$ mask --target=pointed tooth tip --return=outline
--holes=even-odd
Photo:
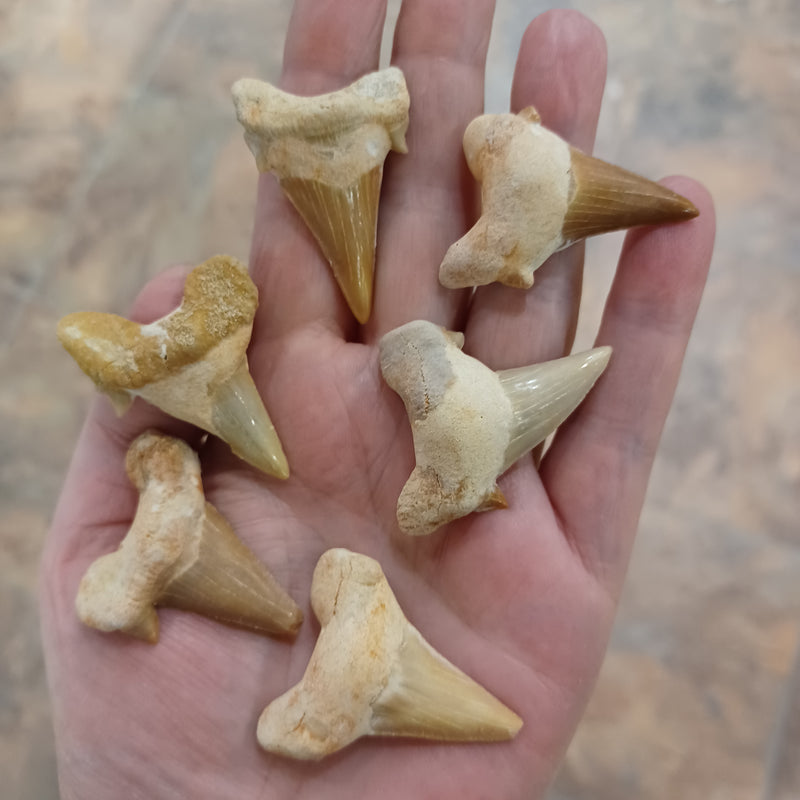
[[[294,638],[296,636],[304,620],[303,612],[297,607],[289,614],[286,626],[286,634]]]
[[[678,222],[688,220],[699,216],[700,212],[691,200],[661,184],[657,184],[669,193],[663,198],[664,206],[661,210],[664,222]],[[659,220],[657,218],[654,224],[658,224]]]
[[[343,264],[337,259],[330,259],[329,261],[338,285],[349,309],[360,325],[366,324],[371,314],[373,290],[373,274],[354,274],[347,264]]]
[[[267,634],[272,637],[283,638],[290,640],[295,639],[304,620],[304,616],[301,610],[296,606],[293,609],[283,608],[280,616],[274,615],[269,618],[269,624],[259,626],[253,625],[242,625],[241,627],[245,629]]]
[[[351,312],[360,324],[366,324],[371,314],[371,294],[360,293],[356,296],[352,294],[345,296]]]
[[[514,739],[521,729],[524,723],[522,718],[510,709],[506,707],[506,714],[504,719],[501,724],[504,728],[505,736],[498,738],[498,741]]]
[[[262,458],[257,453],[254,457],[242,458],[246,461],[257,468],[264,473],[281,480],[287,480],[291,474],[286,456],[281,448],[277,451],[273,450],[267,453],[264,453]]]
[[[684,205],[683,212],[683,216],[687,219],[691,219],[696,217],[700,215],[700,211],[694,204],[691,200],[680,195]]]
[[[598,379],[603,373],[607,367],[612,354],[612,348],[606,345],[597,347],[574,355],[578,358],[582,358],[581,368],[588,371],[593,375],[592,382]]]
[[[604,367],[607,365],[613,352],[613,348],[607,344],[602,346],[599,346],[587,351],[586,358],[587,363],[596,363],[600,364]]]

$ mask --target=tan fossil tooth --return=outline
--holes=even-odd
[[[471,230],[449,248],[440,267],[440,281],[445,287],[454,288],[487,284],[496,281],[513,287],[528,288],[533,284],[533,271],[555,252],[584,237],[645,224],[656,224],[690,219],[699,213],[691,201],[652,181],[581,152],[541,125],[538,113],[531,106],[516,114],[483,115],[473,120],[465,130],[463,146],[469,168],[481,185],[482,215]]]
[[[441,525],[474,512],[506,506],[506,502],[495,481],[502,473],[556,429],[580,403],[606,367],[612,349],[601,347],[544,363],[496,372],[461,351],[463,336],[445,330],[428,321],[413,321],[386,334],[380,341],[380,366],[385,380],[403,399],[412,429],[416,464],[399,497],[396,514],[401,529],[413,535],[428,535]]]
[[[454,742],[507,740],[513,738],[523,723],[518,716],[433,649],[405,617],[377,561],[341,548],[324,552],[315,569],[311,589],[311,604],[322,628],[302,681],[268,705],[259,719],[257,733],[259,744],[268,751],[299,759],[319,759],[342,748],[363,736],[403,736]]]
[[[396,66],[366,75],[340,91],[312,97],[298,97],[251,78],[237,81],[231,89],[238,119],[245,129],[245,139],[255,157],[259,172],[275,172],[281,186],[315,237],[355,317],[363,324],[369,318],[372,300],[378,208],[384,161],[390,149],[406,153],[405,133],[408,126],[409,97],[402,72]]]
[[[302,612],[264,566],[241,541],[221,514],[204,498],[198,457],[188,445],[174,438],[148,431],[137,438],[128,450],[125,468],[140,494],[135,519],[117,551],[100,557],[89,567],[80,584],[75,608],[83,623],[103,631],[121,631],[153,643],[158,640],[159,628],[155,606],[176,608],[201,614],[229,625],[267,634],[294,636],[302,621]]]
[[[228,256],[215,256],[194,269],[187,277],[182,304],[167,316],[144,326],[112,314],[82,312],[65,316],[57,326],[60,342],[102,392],[108,393],[117,412],[123,413],[137,395],[173,416],[196,425],[226,441],[238,456],[272,476],[287,478],[290,472],[283,448],[249,372],[246,353],[258,300],[257,290],[243,264]]]

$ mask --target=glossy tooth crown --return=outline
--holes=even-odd
[[[258,723],[258,741],[265,750],[300,759],[319,759],[342,748],[364,735],[406,736],[447,741],[498,741],[513,738],[523,723],[518,716],[434,650],[404,616],[377,561],[339,548],[324,553],[315,569],[311,592],[312,605],[322,628],[304,676],[298,684],[268,705]]]
[[[243,264],[227,256],[217,256],[196,267],[187,277],[182,304],[168,315],[145,326],[114,315],[90,312],[73,313],[60,321],[57,332],[61,343],[101,390],[110,396],[118,413],[123,413],[137,395],[173,416],[191,423],[225,440],[237,455],[262,470],[281,479],[289,476],[288,464],[280,442],[249,373],[246,355],[258,300],[257,291]]]
[[[232,626],[269,634],[294,635],[302,622],[302,612],[255,556],[236,536],[227,521],[203,496],[198,457],[190,447],[176,439],[150,432],[139,436],[130,447],[126,461],[127,473],[141,495],[133,523],[117,551],[97,559],[88,569],[81,582],[76,602],[77,614],[86,625],[105,631],[121,631],[155,644],[160,630],[155,606],[172,607],[201,614]]]
[[[482,215],[473,228],[450,247],[440,267],[441,284],[454,288],[498,282],[525,289],[533,285],[533,272],[554,252],[584,237],[639,225],[679,221],[697,216],[697,209],[685,198],[652,181],[580,152],[540,124],[539,114],[530,106],[517,114],[483,115],[472,121],[466,129],[463,143],[466,160],[475,178],[481,183]]]
[[[232,91],[238,119],[245,129],[245,140],[253,153],[259,170],[276,174],[283,189],[314,235],[354,315],[362,323],[368,319],[371,309],[378,210],[384,160],[390,149],[406,153],[405,133],[408,125],[409,98],[402,72],[393,67],[363,77],[348,87],[329,94],[312,97],[300,97],[283,92],[268,84],[251,79],[243,79],[234,84]]]
[[[545,439],[569,416],[589,391],[607,366],[611,353],[611,347],[605,346],[534,365],[500,371],[496,374],[512,408],[513,416],[508,444],[505,451],[503,471]]]
[[[425,321],[414,321],[386,334],[380,342],[380,365],[385,380],[403,399],[412,429],[416,465],[398,500],[397,514],[400,527],[409,534],[422,535],[471,512],[507,506],[495,481],[511,464],[546,438],[580,403],[608,363],[611,348],[605,347],[541,364],[495,373],[477,360],[461,352],[464,338]]]

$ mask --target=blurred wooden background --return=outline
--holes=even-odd
[[[651,177],[683,171],[707,183],[715,197],[720,220],[713,269],[655,471],[615,632],[595,695],[551,794],[552,800],[671,800],[675,797],[778,800],[800,799],[800,508],[800,226],[800,3],[791,0],[577,0],[559,5],[580,9],[601,25],[609,44],[609,79],[596,154]],[[291,3],[278,0],[137,0],[4,0],[0,5],[0,573],[0,782],[3,798],[57,798],[48,702],[38,633],[35,586],[38,554],[92,387],[60,349],[54,335],[55,320],[72,310],[95,309],[123,312],[145,280],[173,262],[198,262],[218,251],[247,256],[255,187],[254,167],[231,109],[229,86],[239,76],[277,77]],[[487,85],[487,110],[505,111],[516,48],[528,20],[552,4],[529,0],[499,0]],[[614,234],[591,242],[579,343],[589,344],[621,239]],[[390,26],[400,4],[391,1]]]

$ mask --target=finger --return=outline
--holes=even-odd
[[[703,187],[686,178],[672,178],[664,184],[692,199],[701,215],[691,222],[634,230],[627,235],[598,336],[598,343],[614,347],[609,367],[577,412],[557,433],[552,446],[542,461],[541,476],[565,533],[588,567],[615,595],[622,582],[658,441],[669,409],[708,270],[714,238],[714,213],[711,199]]]
[[[408,154],[390,159],[387,166],[379,223],[378,268],[376,272],[374,309],[365,337],[373,341],[387,331],[412,319],[424,318],[453,328],[468,295],[443,288],[438,282],[438,267],[449,245],[464,233],[474,219],[474,182],[466,168],[461,145],[464,129],[470,120],[481,113],[483,106],[485,60],[494,9],[494,0],[404,0],[395,33],[393,62],[404,71],[411,98]]]
[[[355,331],[355,322],[341,294],[328,264],[302,219],[282,193],[274,176],[264,173],[259,179],[254,231],[251,252],[251,270],[262,297],[256,324],[257,337],[265,341],[277,338],[299,326],[318,324],[340,335]],[[377,67],[386,8],[386,0],[297,0],[287,32],[281,85],[285,90],[302,95],[320,94],[342,88]]]
[[[536,18],[525,32],[516,67],[511,100],[514,113],[531,104],[540,112],[543,124],[582,150],[592,152],[606,72],[606,46],[602,33],[590,20],[575,11],[550,11]],[[475,295],[466,332],[467,349],[496,370],[560,357],[570,350],[575,333],[582,280],[584,247],[581,243],[554,255],[534,273],[534,287],[527,291],[495,284],[479,288]]]

